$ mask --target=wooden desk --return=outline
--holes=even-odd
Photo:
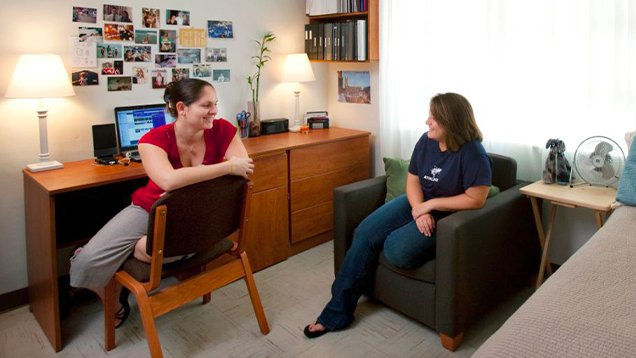
[[[542,283],[546,271],[548,275],[552,274],[551,268],[548,262],[548,249],[557,210],[559,206],[571,208],[581,207],[594,210],[596,219],[597,228],[601,228],[603,223],[602,214],[605,213],[607,219],[612,209],[611,205],[616,199],[616,189],[596,186],[584,185],[579,185],[572,188],[566,186],[555,184],[546,184],[541,181],[537,181],[520,189],[521,193],[527,195],[531,200],[532,206],[540,242],[542,246],[543,250],[540,268],[536,286],[537,290]],[[539,198],[552,201],[550,217],[548,224],[547,232],[544,234],[541,215],[540,216],[537,200]]]
[[[255,164],[255,172],[251,179],[254,183],[251,217],[246,249],[254,270],[261,269],[332,238],[333,218],[332,192],[334,187],[369,178],[369,132],[365,132],[334,127],[326,130],[312,130],[309,134],[285,133],[245,139],[244,143]],[[137,188],[146,184],[147,178],[142,165],[134,162],[129,166],[95,166],[92,159],[65,164],[63,169],[34,173],[23,170],[25,197],[26,240],[30,303],[33,313],[56,352],[63,348],[60,325],[58,291],[57,250],[87,240],[118,212],[130,203],[130,195]]]

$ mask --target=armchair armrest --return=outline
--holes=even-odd
[[[527,281],[538,268],[540,248],[530,203],[518,190],[528,183],[518,181],[516,185],[488,200],[482,209],[461,211],[453,214],[439,221],[437,225],[436,250],[436,325],[437,330],[453,338],[463,332],[484,313],[514,289]]]
[[[386,195],[386,176],[380,176],[335,188],[333,194],[334,216],[334,263],[335,273],[337,273],[351,244],[353,237],[353,232],[360,222],[384,203]]]

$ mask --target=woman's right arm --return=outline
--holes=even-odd
[[[231,160],[215,164],[196,167],[185,167],[175,170],[172,166],[168,159],[167,153],[161,148],[152,144],[142,143],[137,147],[142,158],[144,168],[147,174],[152,181],[165,191],[170,191],[207,180],[213,179],[221,176],[229,174],[241,176],[245,178],[251,173],[251,169],[249,165],[241,165],[249,159],[233,157]]]

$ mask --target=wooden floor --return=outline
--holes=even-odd
[[[302,332],[304,326],[316,318],[330,297],[330,286],[333,280],[333,243],[328,242],[255,274],[256,281],[271,329],[266,337],[260,334],[244,282],[236,282],[212,293],[212,301],[207,305],[201,305],[200,299],[157,319],[157,327],[165,357],[354,357],[375,358],[398,357],[468,357],[535,291],[530,288],[521,291],[468,331],[461,347],[454,353],[443,349],[438,336],[433,330],[364,297],[360,301],[353,326],[341,332],[334,332],[313,340],[306,339]],[[0,315],[0,357],[136,357],[149,357],[148,350],[136,305],[132,306],[131,318],[117,331],[117,347],[107,355],[104,350],[103,312],[101,302],[95,300],[73,306],[69,317],[62,323],[65,348],[56,355],[26,306]]]

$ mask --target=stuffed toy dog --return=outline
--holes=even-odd
[[[567,185],[570,180],[571,170],[571,166],[564,154],[566,148],[564,142],[558,139],[549,139],[546,144],[546,149],[551,149],[545,163],[545,168],[543,171],[543,179],[544,183],[552,183],[556,182],[562,185]]]

